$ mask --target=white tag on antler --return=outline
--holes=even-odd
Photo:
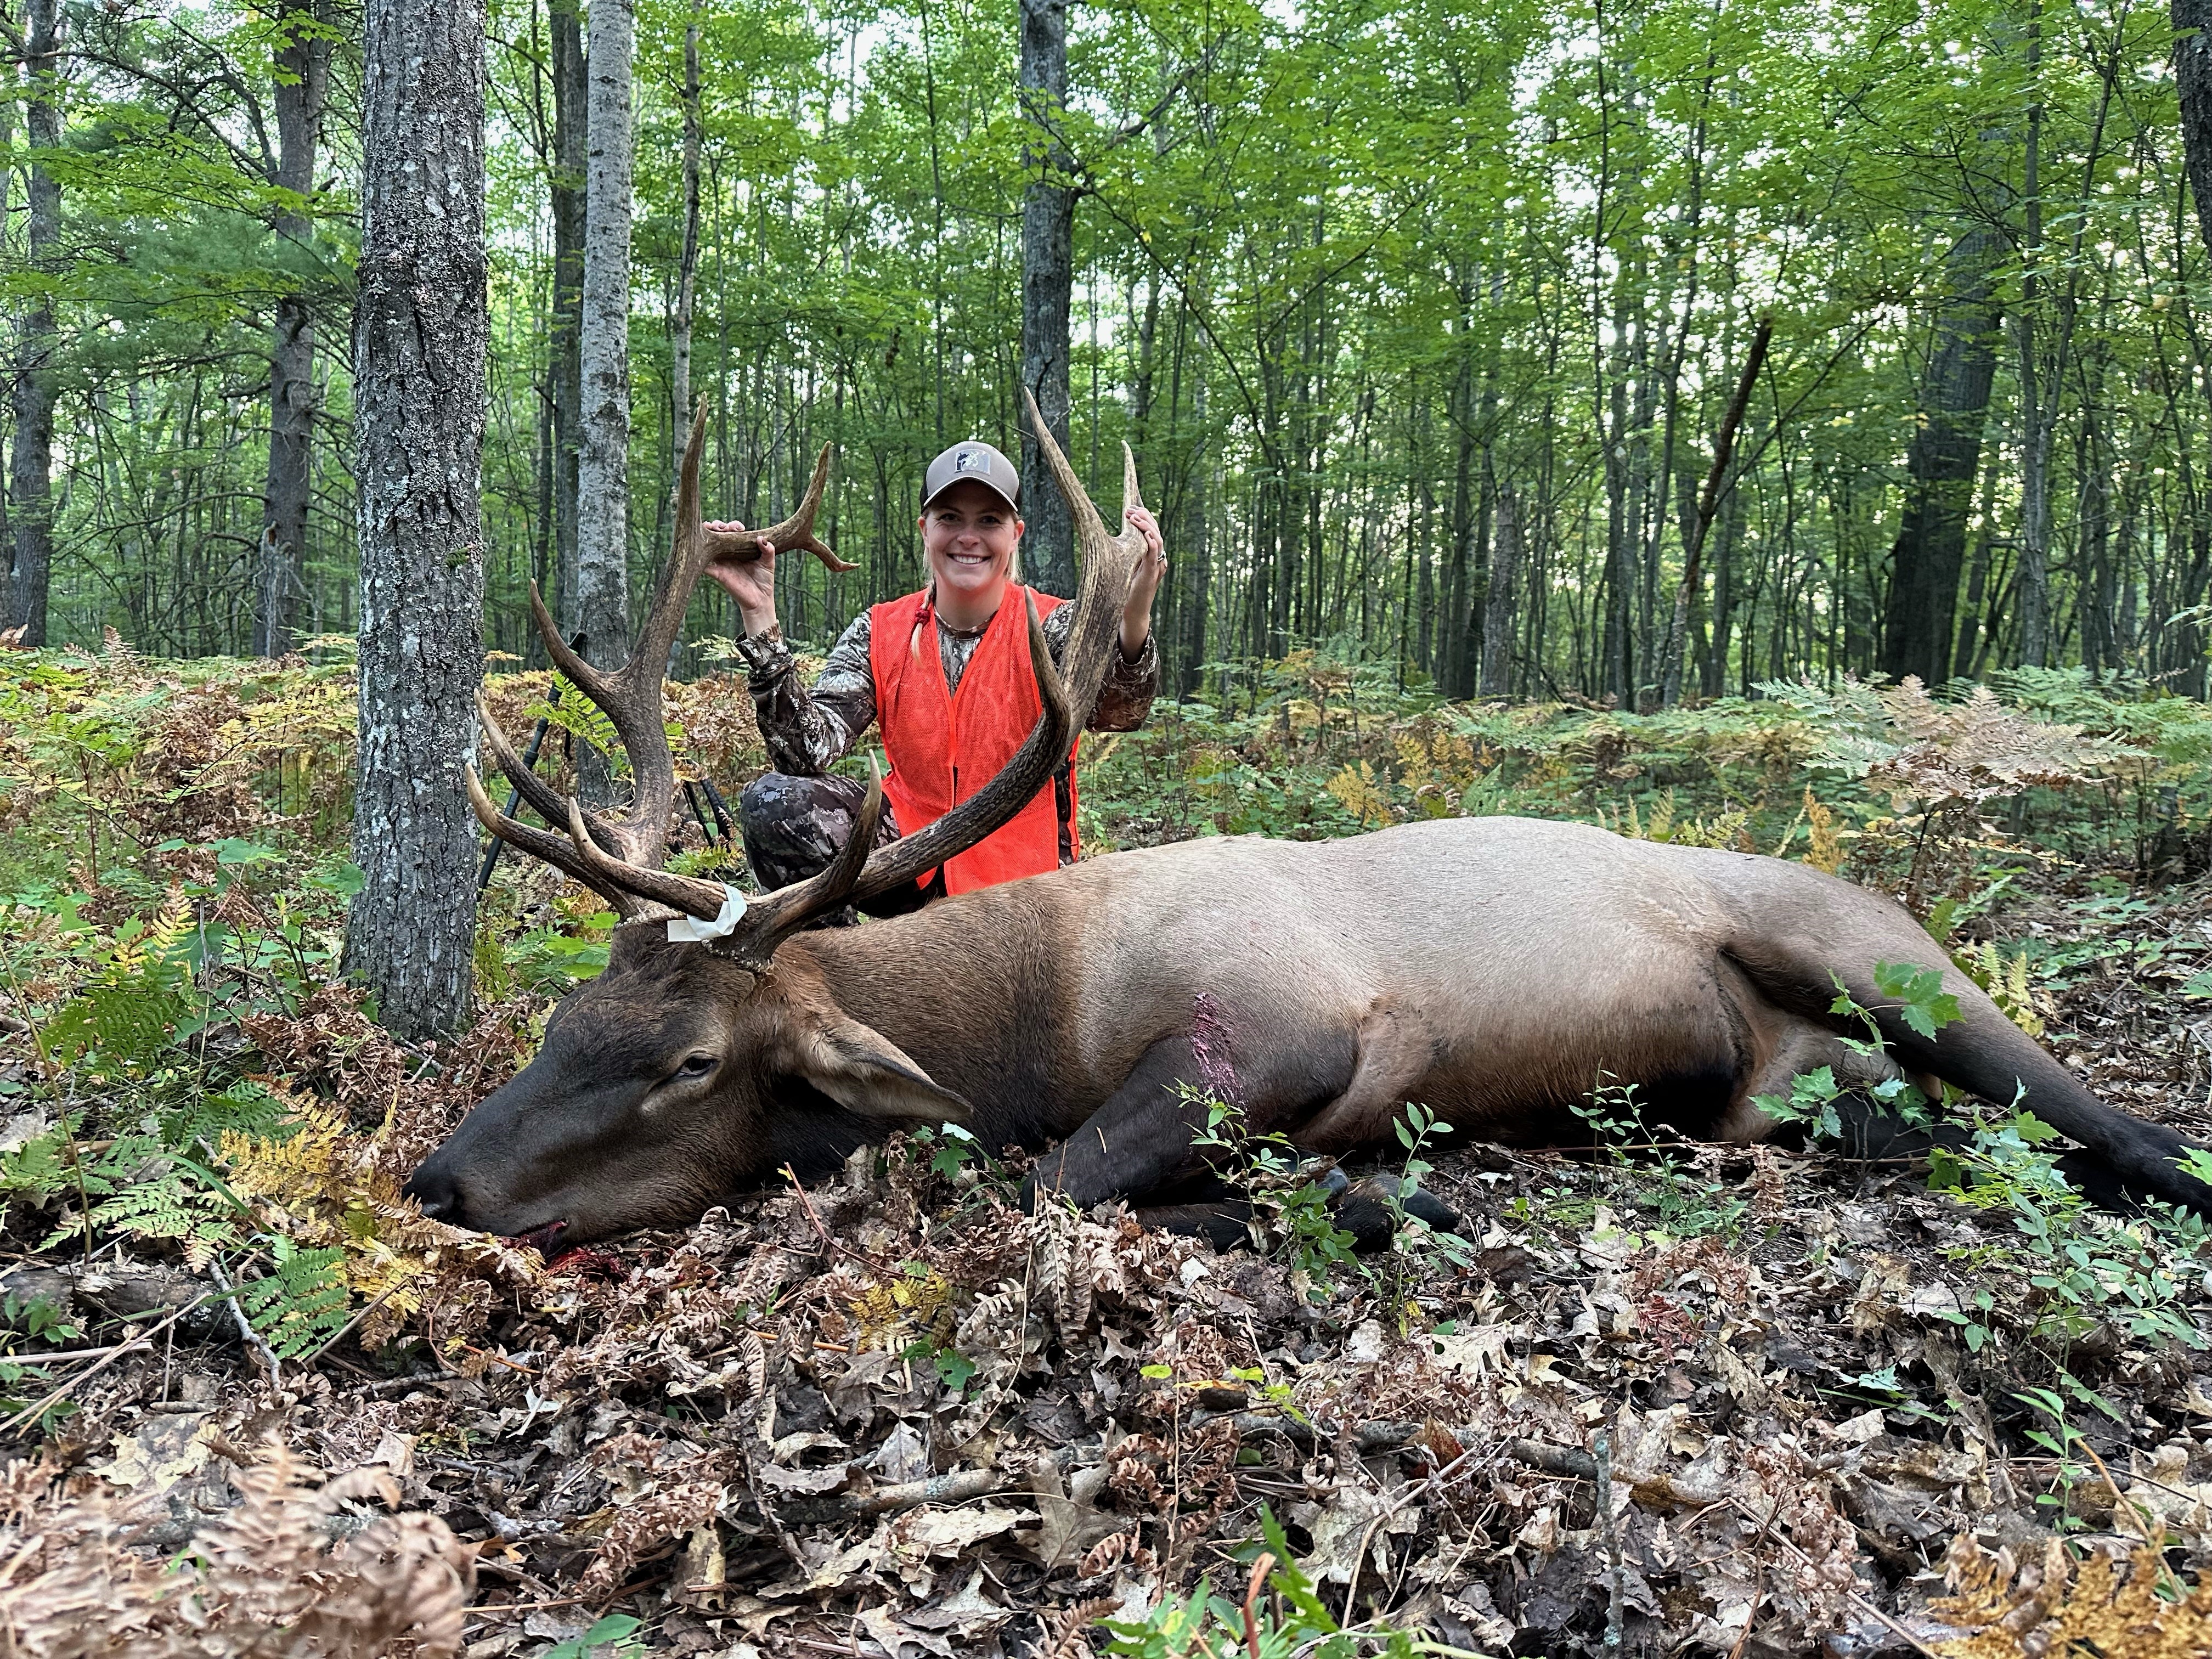
[[[731,934],[747,908],[744,894],[725,884],[726,900],[716,917],[709,921],[687,916],[671,919],[666,922],[666,936],[671,942],[704,942]]]

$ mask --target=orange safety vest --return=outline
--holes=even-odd
[[[891,769],[884,785],[902,835],[911,835],[975,793],[1012,761],[1043,712],[1028,647],[1024,588],[1010,583],[1004,599],[977,644],[954,692],[947,690],[931,595],[927,590],[872,607],[870,650],[878,723]],[[946,892],[957,893],[1051,870],[1076,857],[1073,755],[1050,792],[1041,791],[1008,823],[943,866]],[[1041,619],[1064,602],[1054,596],[1034,592]]]

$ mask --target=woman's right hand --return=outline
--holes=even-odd
[[[760,634],[775,623],[774,586],[776,547],[764,536],[753,535],[738,521],[706,521],[701,526],[708,539],[710,558],[706,570],[731,596],[738,605],[747,635]]]

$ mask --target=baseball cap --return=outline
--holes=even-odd
[[[966,478],[979,482],[1003,498],[1010,507],[1018,508],[1019,477],[1015,467],[999,449],[981,441],[970,439],[944,450],[930,465],[925,475],[925,489],[921,507],[924,511],[951,486]]]

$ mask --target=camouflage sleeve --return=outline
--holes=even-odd
[[[875,706],[870,655],[869,614],[863,610],[838,639],[811,690],[799,683],[792,654],[778,628],[738,641],[739,653],[746,666],[759,729],[775,769],[791,775],[811,777],[823,775],[875,720]]]
[[[1088,729],[1104,732],[1139,730],[1147,718],[1159,684],[1156,629],[1133,659],[1127,657],[1116,641],[1108,678],[1088,724]],[[1070,603],[1056,609],[1044,623],[1045,638],[1057,664],[1073,630],[1075,606]]]

